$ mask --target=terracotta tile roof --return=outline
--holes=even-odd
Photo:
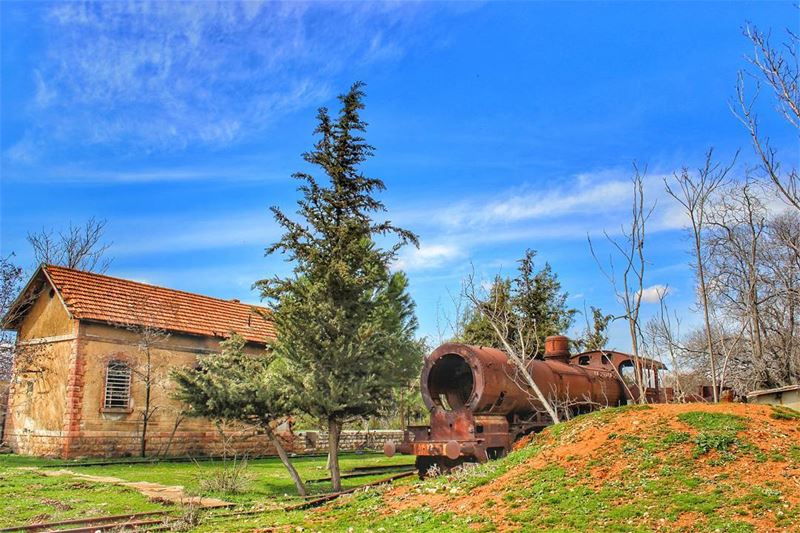
[[[268,313],[267,308],[240,303],[235,300],[225,300],[103,275],[56,266],[48,265],[41,268],[59,292],[70,313],[76,318],[115,324],[151,326],[170,331],[222,338],[228,337],[233,330],[251,342],[264,343],[275,336],[273,325],[259,313]]]

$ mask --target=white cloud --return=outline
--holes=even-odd
[[[33,73],[36,91],[32,98],[31,123],[42,124],[33,134],[65,145],[79,138],[82,143],[109,145],[117,142],[147,150],[178,150],[192,144],[223,146],[257,134],[287,112],[320,104],[341,89],[336,76],[356,65],[397,60],[418,39],[417,24],[433,8],[420,4],[390,4],[366,2],[322,3],[275,2],[144,2],[60,3],[44,11],[48,38],[45,51]]]
[[[405,248],[395,265],[398,270],[411,271],[417,271],[438,268],[464,256],[464,251],[457,246],[452,244],[428,244],[422,243],[419,248],[409,246]]]
[[[641,297],[642,302],[651,303],[658,303],[662,298],[671,293],[674,292],[672,288],[665,285],[655,284],[642,290]]]

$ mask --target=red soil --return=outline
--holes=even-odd
[[[589,486],[597,488],[608,482],[619,478],[629,465],[626,461],[595,461],[602,458],[619,457],[624,440],[609,436],[637,436],[645,438],[665,427],[694,435],[697,431],[676,419],[679,414],[692,411],[703,411],[738,415],[749,419],[746,430],[740,436],[772,458],[767,462],[757,462],[752,454],[737,454],[735,460],[722,464],[713,464],[717,454],[713,452],[696,458],[694,474],[710,479],[741,480],[749,485],[751,481],[763,485],[771,481],[781,488],[785,508],[800,505],[800,467],[797,462],[775,459],[777,454],[788,458],[789,449],[800,444],[800,422],[795,420],[775,420],[770,416],[773,412],[771,407],[731,403],[718,405],[700,404],[653,405],[650,409],[628,411],[604,421],[591,417],[574,421],[555,438],[547,431],[518,444],[517,448],[533,443],[541,447],[541,451],[522,464],[516,466],[488,483],[466,494],[457,490],[435,489],[421,485],[402,486],[385,492],[386,514],[397,513],[405,509],[427,506],[435,511],[469,515],[483,513],[493,521],[499,531],[517,529],[520,525],[509,520],[510,511],[501,496],[511,489],[524,486],[530,470],[556,464],[562,466],[568,474],[584,472],[590,467]],[[691,531],[697,522],[697,512],[687,512],[671,523],[638,524],[652,530]],[[785,531],[777,526],[775,515],[768,513],[757,516],[742,514],[738,519],[751,523],[757,531]],[[678,448],[690,457],[695,443],[687,442],[671,447],[671,454]],[[487,508],[487,500],[494,502]]]

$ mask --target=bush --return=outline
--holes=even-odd
[[[233,460],[224,462],[222,468],[213,470],[207,474],[201,479],[199,484],[200,488],[203,492],[212,492],[228,494],[239,494],[247,491],[253,479],[251,473],[247,471],[247,459],[237,460],[235,457]]]

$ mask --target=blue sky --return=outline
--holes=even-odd
[[[540,261],[550,261],[577,309],[596,304],[612,314],[621,310],[589,252],[586,236],[617,231],[630,209],[628,180],[633,160],[649,167],[648,196],[658,204],[651,221],[646,286],[669,285],[671,306],[685,315],[685,327],[693,323],[693,287],[682,217],[664,194],[661,179],[684,165],[697,166],[710,145],[725,159],[742,147],[737,173],[754,162],[747,135],[727,107],[749,48],[741,27],[749,21],[780,36],[785,28],[800,28],[799,11],[790,2],[562,3],[177,3],[2,3],[2,110],[0,228],[3,255],[14,251],[25,266],[31,264],[25,233],[96,217],[107,219],[113,261],[110,274],[225,298],[259,301],[251,286],[255,280],[288,270],[279,257],[264,258],[263,249],[279,235],[267,207],[276,204],[291,212],[297,195],[291,173],[305,168],[299,155],[311,147],[316,107],[336,107],[335,97],[357,79],[367,83],[368,138],[378,151],[365,170],[386,180],[389,218],[421,235],[421,249],[406,249],[398,265],[408,271],[423,333],[436,343],[462,278],[473,269],[481,279],[512,272],[526,247],[538,250]],[[774,117],[765,94],[762,126],[789,161],[798,160],[797,138]],[[612,328],[612,346],[629,348],[622,323]],[[649,316],[657,306],[648,302],[643,312]]]

